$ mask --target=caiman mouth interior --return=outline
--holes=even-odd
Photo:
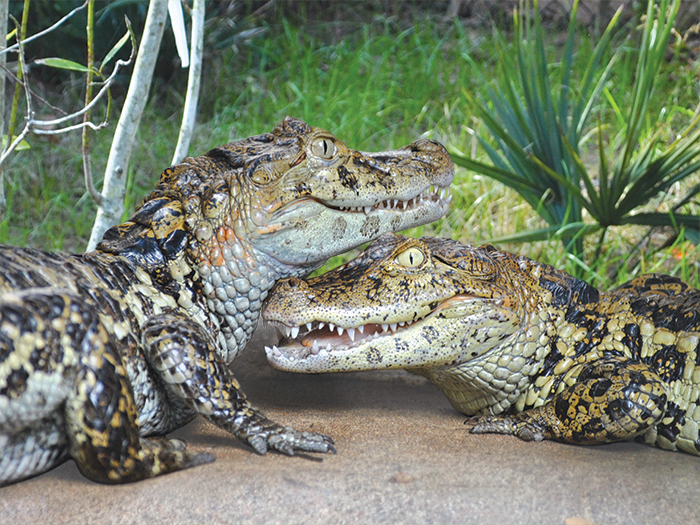
[[[337,206],[330,205],[324,202],[323,204],[332,209],[336,209],[345,212],[363,212],[367,214],[375,210],[393,210],[404,211],[419,207],[425,202],[449,204],[453,195],[447,195],[449,186],[441,187],[437,185],[433,185],[419,195],[407,200],[393,199],[389,199],[373,205],[351,207]]]
[[[476,298],[468,295],[457,295],[443,301],[432,303],[430,311],[410,321],[405,321],[390,323],[372,323],[350,327],[342,327],[326,321],[313,321],[301,326],[291,326],[275,321],[271,322],[283,336],[279,343],[271,348],[266,346],[266,351],[277,357],[284,356],[290,360],[303,359],[309,356],[344,350],[357,346],[382,337],[395,335],[412,327],[427,318],[438,314],[442,310],[455,303]]]

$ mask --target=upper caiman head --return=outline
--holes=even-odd
[[[527,336],[528,327],[540,322],[540,312],[551,307],[561,307],[582,294],[597,291],[585,283],[553,268],[521,256],[499,251],[489,245],[478,247],[466,246],[448,239],[429,238],[415,239],[389,233],[380,237],[354,260],[320,276],[306,281],[294,278],[281,281],[272,289],[263,310],[263,318],[283,328],[287,335],[276,347],[266,349],[269,362],[277,368],[288,371],[312,373],[396,368],[415,369],[459,365]]]
[[[444,195],[455,174],[451,158],[443,146],[431,140],[419,140],[397,150],[369,153],[351,150],[326,130],[311,127],[299,119],[288,117],[271,132],[238,141],[212,150],[204,156],[184,159],[182,163],[164,171],[156,188],[128,222],[113,229],[104,236],[100,249],[114,252],[126,244],[134,244],[132,235],[124,235],[136,223],[144,226],[166,256],[181,246],[183,229],[200,242],[205,243],[223,227],[240,239],[285,266],[304,267],[307,272],[322,265],[329,257],[346,252],[388,231],[398,231],[435,221],[446,213],[450,201]]]

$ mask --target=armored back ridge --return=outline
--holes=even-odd
[[[422,140],[395,151],[368,154],[351,150],[326,131],[288,117],[270,133],[228,144],[164,170],[155,189],[128,221],[107,231],[96,251],[85,255],[57,254],[6,246],[0,248],[0,410],[0,485],[41,473],[71,456],[85,476],[107,484],[134,481],[214,460],[210,454],[186,452],[180,442],[145,437],[170,432],[200,414],[264,454],[269,448],[293,455],[295,450],[322,452],[335,451],[330,438],[317,433],[298,432],[268,420],[247,402],[228,366],[254,331],[263,299],[278,278],[306,275],[330,257],[367,242],[385,232],[431,222],[445,213],[449,200],[444,195],[454,173],[449,155],[438,143]]]
[[[280,281],[272,292],[262,314],[288,334],[278,345],[267,349],[269,362],[279,369],[297,372],[324,372],[400,368],[425,376],[438,385],[458,411],[474,417],[472,432],[513,434],[527,440],[555,439],[581,445],[633,439],[665,448],[700,455],[698,432],[700,421],[700,292],[676,278],[662,275],[644,275],[610,292],[603,292],[553,267],[487,246],[476,248],[445,239],[413,239],[385,233],[352,262],[310,280],[291,279]]]

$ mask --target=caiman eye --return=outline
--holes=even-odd
[[[311,148],[311,152],[315,155],[323,159],[328,160],[332,159],[335,155],[337,151],[335,144],[330,139],[324,138],[318,138],[312,143]]]
[[[398,254],[395,260],[397,264],[409,268],[414,268],[420,266],[425,260],[425,255],[422,250],[416,247],[412,247]]]

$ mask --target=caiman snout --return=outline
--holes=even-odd
[[[307,283],[301,279],[295,277],[291,277],[285,281],[280,282],[277,287],[284,288],[288,290],[296,290],[297,288],[301,288],[308,287]]]

